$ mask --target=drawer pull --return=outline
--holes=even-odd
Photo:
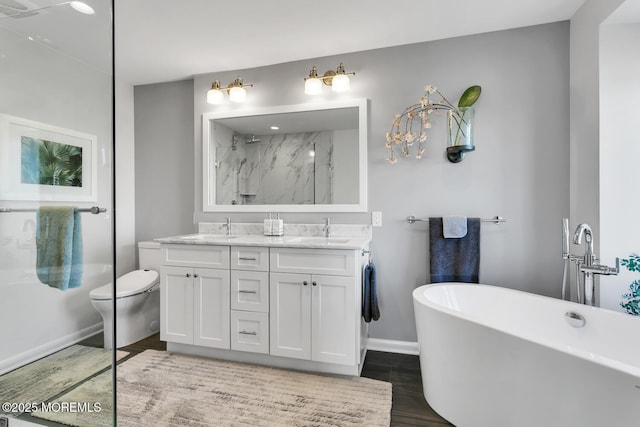
[[[187,273],[186,276],[188,278],[192,277],[191,276],[191,274]]]
[[[249,335],[253,335],[254,336],[258,334],[254,331],[239,331],[239,334]]]
[[[308,282],[307,281],[303,281],[303,285],[306,286],[308,285]]]
[[[253,257],[239,257],[239,260],[246,261],[257,261],[257,258]]]
[[[194,274],[193,278],[194,277],[195,278],[199,277],[198,274]]]
[[[255,294],[258,292],[254,290],[240,290],[237,292],[242,293],[251,294]]]
[[[313,281],[312,284],[312,286],[317,286],[317,282],[315,281]]]

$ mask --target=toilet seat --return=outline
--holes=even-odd
[[[135,270],[124,275],[116,279],[116,299],[137,295],[147,291],[151,291],[159,282],[159,276],[158,272],[151,270]],[[112,299],[112,284],[108,283],[90,291],[89,295],[92,300],[108,300]]]

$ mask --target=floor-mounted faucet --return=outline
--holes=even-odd
[[[616,266],[615,268],[599,264],[593,249],[594,245],[593,233],[590,226],[586,224],[579,224],[573,235],[573,243],[577,245],[582,244],[583,238],[585,243],[585,253],[581,256],[573,255],[569,253],[568,242],[568,219],[563,218],[563,257],[565,260],[565,275],[563,278],[563,299],[564,297],[566,270],[568,263],[572,260],[576,265],[576,295],[578,303],[595,306],[595,288],[594,275],[617,275],[619,272],[619,258],[616,258]]]

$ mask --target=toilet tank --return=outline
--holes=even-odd
[[[138,243],[139,265],[139,269],[145,269],[154,270],[160,272],[161,257],[160,252],[160,243],[153,241],[142,241]]]

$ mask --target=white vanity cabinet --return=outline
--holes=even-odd
[[[160,282],[161,286],[160,300],[161,306],[161,339],[170,342],[196,345],[206,347],[230,349],[230,291],[229,246],[164,245],[161,249],[162,261]]]
[[[360,299],[361,291],[358,259],[355,251],[342,250],[271,248],[270,296],[270,354],[274,355],[335,364],[354,365],[359,364],[359,353]]]
[[[168,351],[298,369],[358,376],[364,359],[366,327],[361,318],[362,278],[363,257],[361,249],[312,248],[302,247],[232,245],[175,243],[169,242],[161,245],[161,339],[167,342]]]

